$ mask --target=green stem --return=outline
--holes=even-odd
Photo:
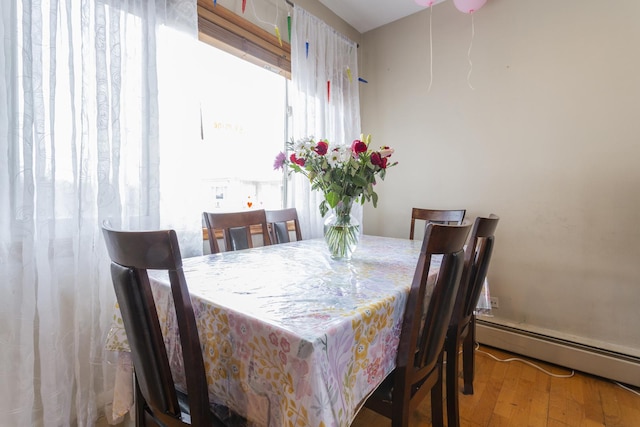
[[[325,231],[325,239],[331,254],[333,258],[343,259],[344,258],[350,258],[351,254],[359,239],[359,225],[351,223],[351,217],[350,213],[353,201],[353,199],[349,199],[345,204],[342,200],[334,209],[333,214],[336,216],[335,223],[328,225]]]
[[[355,225],[333,225],[328,227],[325,233],[325,239],[331,253],[334,258],[348,258],[351,254],[352,249],[358,241],[359,226]]]

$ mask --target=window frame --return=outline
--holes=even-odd
[[[212,0],[197,0],[198,18],[198,30],[199,40],[260,66],[267,68],[291,80],[291,48],[289,43],[279,39],[274,35],[217,3],[214,7]]]

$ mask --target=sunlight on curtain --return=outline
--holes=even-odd
[[[202,251],[198,214],[186,214],[190,202],[185,183],[193,169],[188,163],[184,152],[189,149],[193,132],[187,112],[196,110],[184,102],[188,95],[189,68],[187,60],[175,53],[188,51],[180,46],[182,38],[168,36],[160,30],[169,27],[187,33],[191,42],[196,39],[197,19],[195,0],[117,0],[105,1],[45,0],[38,2],[5,0],[0,3],[0,244],[0,424],[15,426],[92,426],[111,398],[115,369],[103,344],[111,322],[115,300],[109,270],[109,261],[100,230],[101,221],[110,220],[113,226],[134,229],[169,227],[181,230],[186,253]],[[181,97],[166,102],[165,94],[175,86],[182,87]],[[172,153],[169,161],[161,162],[168,142]]]
[[[349,145],[360,136],[360,116],[357,55],[357,45],[325,23],[296,5],[292,21],[292,89],[290,95],[290,104],[293,109],[293,139],[311,135],[317,138],[326,138],[332,143]],[[323,236],[323,221],[318,209],[323,196],[321,192],[311,191],[307,180],[298,173],[292,176],[290,200],[298,210],[303,234],[311,238]],[[359,204],[353,212],[362,224],[362,210]]]
[[[200,89],[197,68],[197,59],[201,42],[197,41],[197,20],[190,23],[189,30],[163,27],[158,32],[158,79],[160,116],[159,129],[160,153],[159,152],[160,228],[174,228],[178,236],[182,257],[202,255],[203,249],[202,224],[202,203],[198,189],[203,169],[211,166],[211,160],[198,155],[202,146],[199,95]],[[193,13],[197,18],[194,1]]]

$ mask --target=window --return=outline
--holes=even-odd
[[[203,43],[199,55],[201,77],[202,151],[198,154],[207,160],[202,175],[202,188],[203,210],[237,210],[249,208],[279,209],[285,204],[284,177],[283,172],[273,170],[273,161],[277,153],[284,148],[288,125],[286,111],[287,78],[290,74],[290,46],[286,43],[281,43],[275,36],[219,5],[214,7],[212,2],[199,0],[198,5],[200,39]]]
[[[273,170],[273,161],[277,153],[283,149],[286,137],[286,79],[280,75],[210,46],[202,43],[199,58],[201,80],[202,150],[199,154],[205,159],[202,177],[203,210],[237,210],[248,208],[279,209],[283,204],[283,172]]]

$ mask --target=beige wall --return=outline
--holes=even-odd
[[[491,0],[473,16],[475,31],[471,53],[473,68],[468,81],[472,16],[457,11],[450,0],[433,7],[433,84],[429,92],[429,11],[421,12],[363,35],[360,50],[360,75],[370,83],[361,85],[362,131],[373,134],[373,142],[394,146],[399,163],[376,188],[381,198],[377,209],[365,206],[365,233],[407,238],[411,207],[466,208],[470,219],[480,214],[496,213],[501,216],[489,278],[492,296],[499,297],[500,308],[494,311],[497,320],[640,356],[640,110],[640,2],[629,0],[610,2],[591,0]]]

